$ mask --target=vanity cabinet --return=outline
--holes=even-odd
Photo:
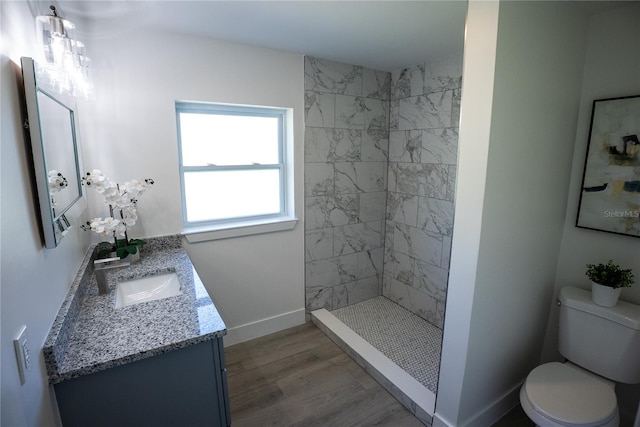
[[[60,382],[54,385],[55,392],[63,427],[83,426],[115,426],[119,427],[132,426],[231,426],[230,417],[223,339],[219,337],[150,357]]]

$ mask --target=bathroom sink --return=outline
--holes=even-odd
[[[182,293],[177,274],[174,272],[121,282],[117,284],[115,308],[119,308],[141,303],[170,297],[178,295]]]

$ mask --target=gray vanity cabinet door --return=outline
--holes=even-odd
[[[59,383],[54,386],[57,401],[64,427],[83,426],[120,426],[230,426],[228,396],[226,389],[226,373],[221,339],[200,343],[152,357]]]

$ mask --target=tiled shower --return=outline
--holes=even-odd
[[[441,331],[443,325],[453,221],[462,60],[462,52],[391,73],[310,57],[305,58],[305,224],[306,310],[311,311],[322,308],[333,311],[381,296],[399,305]]]

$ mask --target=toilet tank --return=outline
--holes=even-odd
[[[640,306],[621,301],[614,307],[602,307],[592,302],[590,291],[572,287],[565,287],[560,290],[559,347],[560,353],[571,362],[608,379],[623,383],[634,384],[640,383]]]

